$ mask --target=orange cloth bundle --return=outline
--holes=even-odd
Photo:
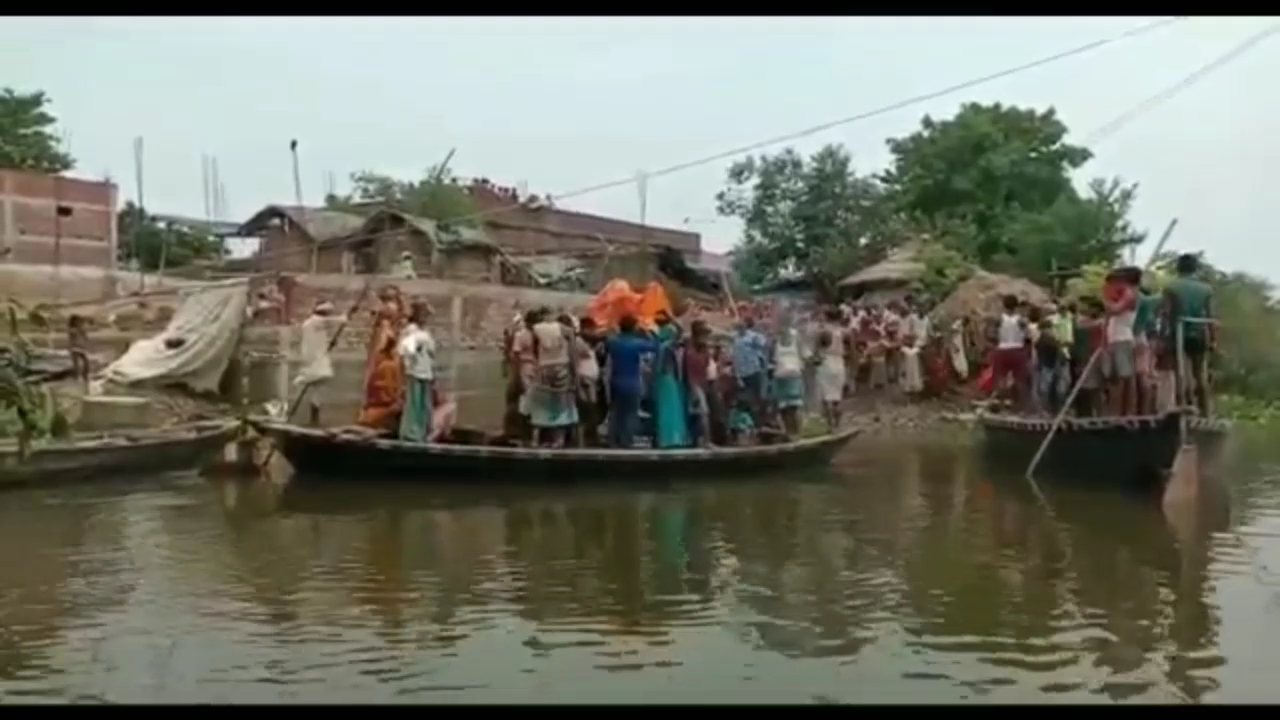
[[[621,318],[628,314],[635,315],[644,329],[654,328],[654,320],[658,313],[663,310],[672,315],[669,298],[660,284],[656,282],[649,283],[642,293],[636,293],[625,279],[613,279],[599,291],[588,305],[587,313],[598,326],[611,329],[616,328]]]

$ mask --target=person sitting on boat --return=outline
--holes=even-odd
[[[526,394],[529,421],[534,433],[533,442],[542,447],[564,447],[566,436],[578,425],[575,350],[577,339],[570,327],[551,316],[549,311],[542,309],[530,331],[533,365]]]
[[[1005,295],[1002,299],[1003,311],[999,318],[997,329],[997,343],[992,357],[993,387],[997,392],[1006,387],[1010,388],[1009,396],[1015,408],[1024,407],[1028,365],[1025,346],[1027,341],[1027,321],[1019,312],[1019,299],[1013,295]]]
[[[1182,254],[1175,260],[1176,277],[1164,289],[1164,347],[1168,348],[1164,355],[1162,366],[1167,373],[1173,371],[1177,362],[1176,343],[1178,325],[1182,326],[1182,350],[1185,373],[1174,373],[1175,380],[1184,375],[1177,393],[1178,401],[1184,403],[1194,402],[1199,412],[1206,417],[1210,412],[1210,392],[1206,359],[1216,348],[1217,339],[1216,326],[1213,322],[1212,286],[1194,277],[1200,266],[1199,256],[1193,254]],[[1187,387],[1186,380],[1191,380],[1191,387]]]
[[[606,345],[610,402],[608,420],[609,442],[614,448],[633,449],[640,419],[640,405],[643,393],[642,363],[644,358],[657,352],[659,347],[656,341],[639,332],[638,321],[634,315],[627,314],[620,319],[618,332],[608,340]]]
[[[438,383],[432,383],[432,412],[431,427],[428,438],[428,442],[439,442],[448,438],[455,424],[458,410],[457,402],[451,394],[443,391]]]
[[[301,366],[292,383],[297,387],[306,387],[309,424],[314,427],[321,426],[321,409],[328,399],[327,391],[334,375],[329,350],[330,343],[339,326],[346,320],[344,316],[336,316],[333,304],[323,300],[316,304],[310,315],[300,326],[299,350]]]
[[[427,326],[432,310],[427,302],[416,302],[412,306],[409,324],[405,328],[398,346],[399,355],[403,358],[405,379],[403,408],[399,428],[399,439],[410,442],[426,442],[432,418],[432,389],[435,379],[435,365],[436,343]]]

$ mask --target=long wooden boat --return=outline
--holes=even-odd
[[[1181,414],[1176,412],[1163,415],[1064,419],[1042,459],[1038,475],[1085,483],[1092,482],[1143,491],[1162,486],[1179,448]],[[1052,427],[1053,419],[984,412],[977,418],[985,434],[984,449],[991,460],[1004,466],[1026,468]],[[1188,429],[1200,447],[1202,460],[1212,458],[1231,429],[1230,420],[1196,417],[1188,418]]]
[[[439,482],[478,480],[506,483],[521,482],[551,483],[584,480],[606,481],[619,478],[697,478],[707,476],[742,476],[786,469],[822,466],[862,430],[851,427],[834,434],[788,442],[747,447],[663,450],[633,449],[551,449],[432,443],[420,444],[329,430],[307,428],[267,419],[250,418],[249,425],[270,439],[298,474],[350,478],[407,478]]]
[[[162,473],[198,469],[216,457],[239,432],[241,423],[233,419],[192,422],[165,428],[74,436],[68,439],[33,443],[24,459],[19,456],[16,440],[0,441],[0,486],[15,484],[55,482]]]

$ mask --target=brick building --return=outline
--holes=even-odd
[[[14,170],[0,170],[0,263],[92,266],[105,269],[114,269],[116,264],[117,230],[116,221],[117,189],[113,183]]]

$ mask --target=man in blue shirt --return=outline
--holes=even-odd
[[[757,427],[761,427],[764,419],[764,405],[768,348],[768,342],[765,337],[754,329],[754,319],[746,317],[739,322],[732,348],[732,369],[739,389]]]
[[[610,399],[608,425],[609,444],[616,448],[629,449],[633,447],[639,423],[640,402],[643,394],[642,359],[646,354],[657,352],[658,342],[637,332],[637,319],[629,314],[620,320],[618,333],[606,341],[606,353],[608,358]]]

